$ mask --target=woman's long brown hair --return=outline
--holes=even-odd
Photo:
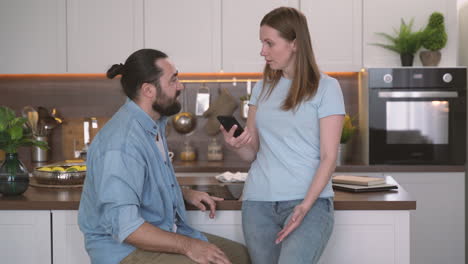
[[[320,73],[314,55],[312,48],[311,41],[306,18],[301,12],[296,9],[288,7],[279,7],[266,14],[262,20],[260,26],[266,25],[277,30],[281,37],[291,42],[295,40],[296,44],[295,63],[293,80],[287,96],[280,108],[285,111],[292,110],[296,110],[302,102],[308,100],[314,96],[318,88],[320,77]],[[266,91],[266,98],[270,95],[283,74],[282,70],[273,70],[267,63],[264,68],[262,94]],[[268,91],[265,90],[268,84]]]

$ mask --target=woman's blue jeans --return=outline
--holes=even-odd
[[[310,264],[318,262],[332,233],[334,222],[334,217],[333,198],[318,198],[303,220],[302,223],[279,244],[274,244],[280,230],[287,224],[295,206],[302,202],[302,200],[283,201],[275,202],[253,201],[243,201],[242,210],[242,217],[243,231],[247,247],[253,264],[272,264],[276,263],[285,264]]]

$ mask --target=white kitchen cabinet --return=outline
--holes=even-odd
[[[311,1],[302,0],[300,3],[300,9],[307,16],[309,30],[311,35],[312,46],[320,69],[324,71],[349,71],[356,72],[360,70],[362,66],[362,0],[349,0],[329,1],[325,0]]]
[[[320,260],[318,264],[373,264],[377,263],[382,264],[410,264],[410,211],[400,211],[394,210],[380,211],[339,210],[335,212],[335,223],[333,232]]]
[[[127,57],[136,50],[143,48],[143,0],[127,1],[129,0],[102,0],[98,1],[88,0],[67,0],[67,40],[68,62],[67,71],[73,73],[105,73],[113,64],[124,63]]]
[[[78,210],[52,210],[53,228],[52,227],[53,240],[53,263],[70,264],[87,264],[91,262],[84,246],[84,236],[80,230],[77,222],[78,214]]]
[[[409,236],[410,229],[409,211],[369,211],[347,210],[335,211],[335,223],[332,235],[319,263],[328,264],[356,263],[357,264],[409,264],[410,257]],[[188,220],[193,227],[204,232],[209,233],[223,237],[245,244],[244,236],[242,232],[242,228],[241,211],[218,211],[215,219],[209,219],[208,214],[198,211],[188,211]]]
[[[407,22],[414,18],[413,30],[418,30],[426,26],[431,13],[435,11],[440,12],[444,15],[445,21],[445,27],[448,37],[448,41],[446,47],[441,50],[442,54],[442,58],[439,66],[457,66],[457,60],[458,37],[457,6],[457,0],[396,0],[392,1],[382,0],[363,0],[363,61],[365,67],[390,67],[401,66],[399,54],[370,44],[371,43],[388,43],[386,39],[374,33],[382,32],[394,35],[394,28],[399,29],[402,17]],[[420,65],[419,52],[415,55],[414,66]]]
[[[41,1],[31,0],[16,0],[14,1],[0,1],[0,33],[1,37],[0,52],[0,74],[19,73],[62,73],[66,72],[66,6],[64,1],[60,0],[45,0]]]
[[[53,259],[53,263],[70,264],[86,264],[91,262],[86,252],[84,245],[84,237],[80,230],[77,222],[78,214],[78,210],[52,210],[53,222],[53,250],[54,254]],[[241,215],[240,211],[216,211],[216,219],[210,219],[208,213],[199,211],[187,211],[188,221],[190,225],[199,230],[205,232],[228,238],[232,240],[244,243],[241,224]]]
[[[349,0],[327,1],[285,0],[231,1],[207,0],[201,1],[179,0],[170,1],[158,0],[104,0],[100,1],[84,0],[18,0],[0,2],[0,32],[2,39],[0,54],[0,73],[104,73],[113,63],[122,63],[132,52],[142,48],[160,49],[168,54],[181,72],[263,72],[264,60],[260,55],[259,23],[266,13],[279,6],[292,6],[300,9],[307,17],[314,50],[320,68],[324,71],[359,71],[361,67],[393,67],[401,65],[399,55],[370,43],[385,43],[385,39],[374,33],[379,32],[393,33],[393,28],[399,28],[401,17],[408,21],[414,17],[414,29],[419,29],[426,25],[431,12],[438,11],[444,14],[448,40],[447,45],[442,51],[441,66],[457,66],[458,31],[457,16],[457,0],[397,0],[393,1],[379,0]],[[414,66],[422,65],[416,53]]]
[[[429,173],[384,173],[393,177],[417,202],[417,207],[415,211],[411,211],[411,264],[417,264],[461,263],[465,263],[465,191],[464,189],[465,173]]]
[[[157,49],[167,53],[180,72],[218,72],[220,68],[221,40],[220,32],[221,28],[220,23],[221,19],[220,14],[221,1],[217,0],[206,0],[202,1],[180,0],[169,1],[159,0],[144,0],[144,48],[150,48]]]
[[[0,212],[0,262],[7,264],[20,263],[51,264],[51,235],[50,231],[51,221],[50,211],[28,211],[24,210],[18,211],[12,211],[6,210]]]
[[[291,6],[300,9],[307,18],[312,44],[317,61],[321,70],[328,71],[359,71],[362,66],[362,0],[340,0],[339,3],[322,0],[318,1],[250,1],[244,0],[242,1],[223,1],[222,26],[222,67],[225,72],[262,72],[265,64],[264,59],[260,56],[261,44],[259,40],[259,32],[260,22],[264,15],[273,9],[280,6]]]
[[[259,30],[261,20],[265,14],[277,7],[282,6],[289,6],[298,8],[299,0],[264,0],[258,1],[238,0],[236,1],[222,1],[222,61],[221,65],[224,72],[263,72],[263,68],[265,64],[264,58],[260,56],[261,47],[261,43],[259,39]]]
[[[332,235],[319,263],[336,264],[346,263],[355,264],[372,264],[376,263],[385,264],[409,264],[410,249],[409,244],[409,211],[399,211],[395,210],[379,211],[340,210],[335,212],[335,225]],[[83,238],[76,222],[77,211],[53,211],[54,257],[54,263],[70,264],[75,263],[90,263],[85,251]],[[207,212],[195,211],[187,211],[188,222],[195,228],[201,231],[223,237],[245,244],[242,228],[241,211],[237,210],[217,211],[215,219],[210,219]]]
[[[242,226],[241,211],[237,210],[224,210],[222,211],[216,211],[216,217],[213,219],[209,218],[209,214],[207,212],[195,211],[187,211],[187,220],[191,226],[200,231],[208,233],[229,239],[240,243],[245,244],[244,238],[242,230]]]

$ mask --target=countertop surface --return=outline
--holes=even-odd
[[[30,186],[26,192],[22,195],[9,197],[0,195],[0,210],[76,210],[78,209],[82,188],[54,188],[36,187]],[[335,191],[334,205],[336,210],[412,210],[416,209],[416,200],[409,195],[400,185],[398,190],[380,192],[360,193],[358,194],[339,191]],[[213,177],[178,177],[179,185],[222,185]],[[240,210],[242,202],[237,200],[217,201],[217,210]],[[386,175],[387,183],[397,184],[392,177]],[[195,210],[197,209],[187,205],[187,210]]]
[[[370,172],[368,173],[377,172],[387,173],[396,172],[465,172],[465,165],[371,165],[359,164],[347,164],[336,167],[335,172],[353,173],[354,172]],[[226,171],[237,172],[247,172],[250,167],[250,163],[239,160],[221,161],[198,161],[186,162],[177,160],[173,162],[173,166],[176,173],[221,173]],[[31,163],[25,164],[29,171],[31,171],[36,167],[54,163],[53,161],[45,163]]]
[[[465,172],[465,166],[461,165],[375,165],[353,164],[345,164],[347,165],[337,166],[335,172],[342,172],[350,173],[355,172],[387,172],[385,173],[394,172]],[[234,172],[238,171],[243,172],[247,172],[250,167],[249,163],[241,161],[222,161],[218,162],[212,161],[196,161],[192,162],[174,161],[173,164],[175,172],[191,173],[204,172],[222,172],[229,171]]]

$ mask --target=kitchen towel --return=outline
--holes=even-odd
[[[228,171],[221,174],[215,176],[216,179],[221,182],[243,182],[246,180],[248,173],[244,173],[240,172],[233,173]]]

